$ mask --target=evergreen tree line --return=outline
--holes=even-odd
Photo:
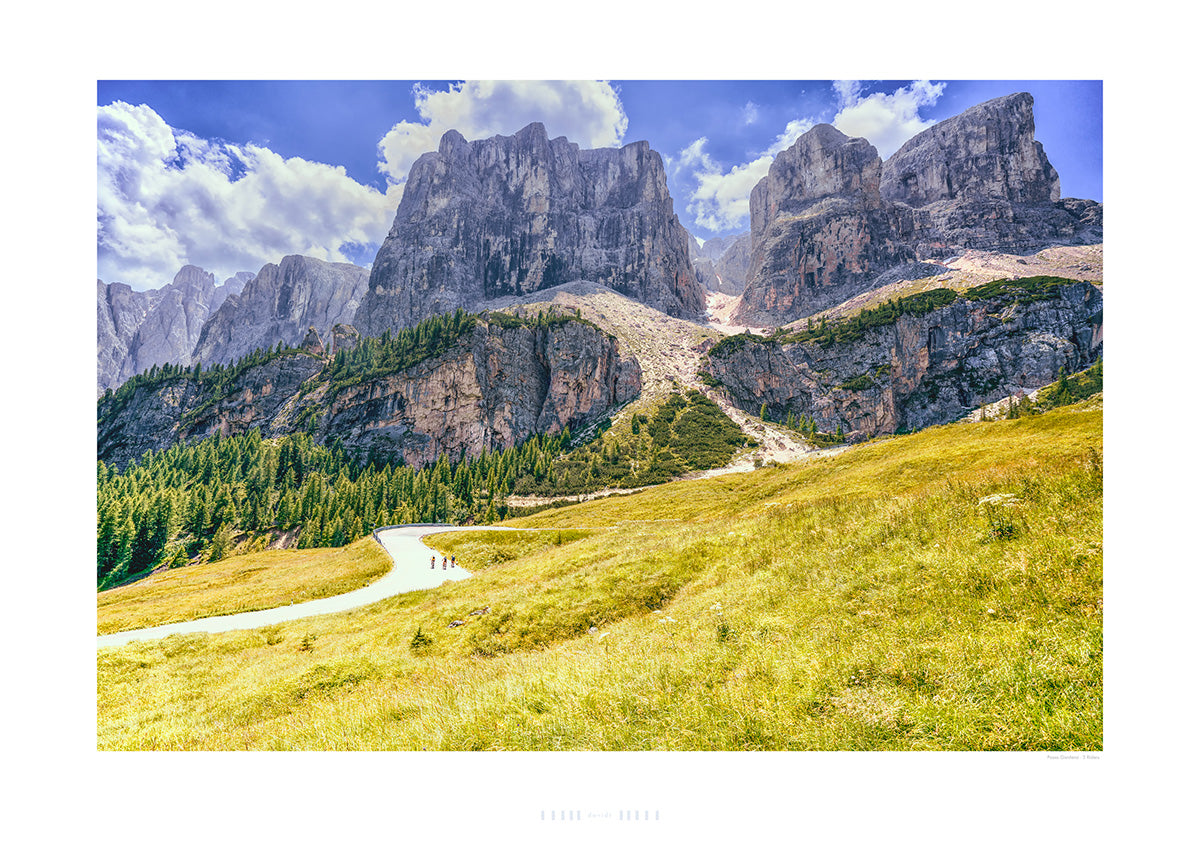
[[[1013,419],[1042,413],[1058,407],[1077,402],[1103,391],[1103,375],[1102,360],[1098,360],[1086,370],[1073,374],[1067,374],[1065,367],[1060,368],[1056,381],[1038,391],[1036,402],[1028,396],[1023,396],[1015,404],[1010,400],[1000,417]]]
[[[631,419],[629,432],[613,433],[602,427],[603,436],[557,458],[545,457],[529,474],[518,476],[514,482],[513,494],[548,497],[579,494],[606,488],[634,488],[666,482],[686,472],[724,466],[747,441],[745,434],[710,400],[698,391],[690,390],[685,393],[672,393],[652,414],[636,413]]]
[[[248,370],[278,357],[303,352],[296,348],[285,347],[281,341],[273,348],[258,348],[229,364],[218,363],[205,368],[198,363],[194,365],[170,364],[154,365],[129,379],[116,389],[107,388],[98,403],[98,423],[102,425],[118,416],[137,389],[141,387],[153,387],[180,379],[186,378],[195,383],[206,399],[195,412],[214,403],[229,392],[234,382]]]
[[[123,471],[99,461],[97,468],[97,576],[100,586],[112,585],[163,564],[182,564],[197,557],[214,561],[227,555],[235,537],[257,537],[263,543],[279,534],[296,530],[296,547],[340,546],[369,533],[376,526],[422,522],[485,523],[502,519],[507,512],[503,500],[518,477],[538,474],[569,442],[570,432],[533,436],[522,445],[455,462],[445,455],[421,470],[402,465],[358,466],[340,449],[317,445],[309,434],[295,434],[267,441],[255,430],[228,438],[217,435],[189,445],[177,444],[163,451],[149,452]]]

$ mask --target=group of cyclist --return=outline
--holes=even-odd
[[[443,556],[442,561],[442,567],[445,571],[449,565],[450,568],[456,567],[456,560],[455,556],[451,556],[447,561],[447,557]],[[431,556],[431,561],[430,568],[434,570],[436,563],[436,556]]]

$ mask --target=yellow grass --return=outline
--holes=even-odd
[[[747,474],[670,485],[530,516],[514,524],[548,528],[595,527],[590,535],[522,534],[519,542],[483,533],[455,537],[464,567],[478,571],[471,579],[401,596],[355,611],[237,633],[172,637],[98,652],[98,747],[108,749],[479,749],[542,750],[1101,749],[1103,736],[1102,403],[1094,401],[1032,418],[947,426],[852,449],[840,455]],[[990,508],[992,495],[1004,495],[1008,507]]]
[[[295,551],[264,551],[157,573],[135,583],[98,593],[97,625],[99,635],[162,624],[264,609],[338,595],[364,586],[386,574],[392,565],[391,559],[370,536],[342,548],[326,548]]]

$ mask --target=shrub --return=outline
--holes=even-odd
[[[414,652],[419,652],[429,647],[433,642],[431,637],[423,633],[422,629],[419,625],[410,642],[410,649]]]

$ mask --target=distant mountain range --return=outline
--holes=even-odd
[[[1079,276],[1036,284],[1037,297],[1023,298],[1018,289],[906,302],[869,327],[815,335],[804,319],[837,312],[876,291],[931,291],[951,260],[969,251],[1029,256],[1054,246],[1102,244],[1102,204],[1060,196],[1058,176],[1035,137],[1031,95],[1018,93],[983,103],[918,134],[884,162],[870,143],[819,124],[778,155],[752,194],[750,232],[699,244],[676,218],[660,155],[642,140],[617,149],[585,150],[535,123],[511,136],[469,141],[453,130],[414,164],[393,224],[370,270],[293,255],[217,285],[208,272],[186,265],[169,285],[149,293],[98,281],[98,394],[155,365],[174,365],[102,408],[109,455],[115,433],[138,432],[121,456],[204,433],[259,426],[278,433],[305,425],[323,437],[351,437],[366,451],[373,439],[391,440],[389,454],[424,463],[438,453],[515,443],[534,431],[595,421],[636,397],[633,360],[602,316],[587,321],[560,314],[554,330],[533,326],[522,336],[496,318],[422,362],[409,362],[389,380],[441,380],[414,394],[374,372],[366,383],[321,382],[319,404],[312,381],[342,351],[454,311],[477,312],[513,301],[552,303],[564,285],[583,281],[601,286],[718,339],[730,330],[706,323],[706,297],[714,291],[735,298],[731,324],[770,329],[792,325],[770,342],[712,348],[700,380],[690,364],[678,380],[721,395],[745,410],[818,418],[823,429],[861,436],[944,422],[971,407],[1053,378],[1058,369],[1084,367],[1102,354],[1102,290]],[[262,356],[240,374],[222,397],[202,395],[198,370],[245,360],[257,350],[292,356],[288,378]],[[542,415],[543,387],[563,385],[570,413]],[[514,417],[502,385],[534,387],[528,411]],[[483,417],[491,429],[476,434],[466,422]],[[567,338],[582,345],[573,360]]]

